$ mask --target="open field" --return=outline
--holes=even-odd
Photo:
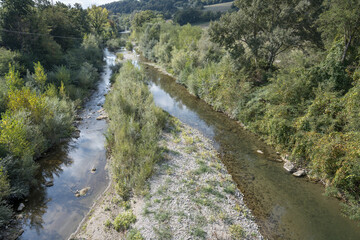
[[[204,11],[211,11],[216,12],[221,11],[219,12],[224,12],[228,11],[231,7],[233,3],[234,2],[225,2],[227,3],[222,3],[211,5],[206,6],[204,7]]]

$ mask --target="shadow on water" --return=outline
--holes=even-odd
[[[338,200],[324,196],[324,190],[322,186],[310,182],[305,178],[299,179],[290,175],[282,168],[282,164],[275,161],[278,157],[273,149],[262,142],[259,138],[240,127],[238,123],[230,119],[224,114],[212,110],[210,106],[203,101],[189,94],[183,86],[176,84],[174,79],[158,72],[157,70],[151,67],[145,67],[147,75],[150,81],[149,87],[154,96],[155,103],[160,107],[185,123],[199,130],[206,136],[213,140],[222,160],[240,189],[244,194],[247,205],[251,209],[264,236],[269,239],[312,239],[316,240],[323,239],[329,240],[348,239],[360,239],[360,229],[357,223],[342,216]],[[259,148],[264,154],[256,153]]]
[[[104,94],[109,90],[110,84],[111,71],[110,67],[115,63],[115,55],[105,50],[105,57],[106,63],[96,90],[85,105],[80,115],[83,119],[78,128],[81,132],[79,138],[54,148],[46,156],[39,160],[40,167],[37,179],[39,184],[33,188],[29,197],[28,202],[24,202],[26,206],[23,213],[23,227],[25,231],[20,238],[24,240],[31,239],[49,239],[53,240],[58,239],[67,239],[75,230],[95,200],[105,189],[108,183],[108,175],[105,168],[106,164],[105,138],[104,134],[106,130],[106,122],[95,120],[99,115],[98,111],[105,100]],[[86,187],[91,188],[86,196],[77,198],[74,193],[79,190]],[[52,187],[45,187],[45,182],[50,180],[54,182]],[[95,166],[96,172],[92,174],[90,170]]]

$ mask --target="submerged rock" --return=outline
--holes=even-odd
[[[24,203],[20,203],[19,207],[18,205],[17,211],[22,211],[25,207]]]
[[[87,187],[82,189],[79,191],[78,189],[75,194],[76,197],[80,197],[85,196],[90,189],[90,187]]]
[[[304,169],[300,169],[298,170],[294,173],[292,174],[296,177],[301,177],[306,175],[306,173]]]
[[[287,160],[286,159],[284,166],[283,166],[285,170],[291,173],[295,171],[295,167],[293,163]]]

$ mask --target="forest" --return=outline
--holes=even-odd
[[[107,43],[111,46],[120,42],[114,39],[118,32],[108,19],[108,11],[97,6],[84,10],[78,3],[73,7],[58,2],[52,6],[49,1],[17,0],[2,0],[0,11],[0,121],[0,227],[9,222],[13,212],[11,205],[27,197],[31,188],[36,182],[35,177],[38,167],[37,159],[52,147],[65,139],[70,137],[74,129],[73,123],[78,109],[95,86],[103,65],[103,49]]]
[[[311,179],[322,182],[326,187],[326,194],[342,199],[344,203],[343,212],[354,219],[360,219],[360,128],[359,124],[360,68],[359,64],[360,38],[360,1],[351,0],[307,1],[303,0],[285,1],[259,1],[235,0],[235,4],[238,10],[223,15],[219,21],[213,21],[208,29],[187,25],[181,26],[175,23],[166,21],[153,12],[145,11],[136,13],[132,21],[132,39],[138,42],[139,50],[145,57],[161,66],[176,77],[178,83],[185,85],[192,94],[206,101],[216,110],[220,111],[241,122],[251,131],[257,134],[280,152],[289,155],[289,159],[298,166],[306,168]]]
[[[118,1],[106,4],[102,6],[114,14],[118,14],[122,15],[127,14],[131,14],[138,11],[144,11],[149,10],[154,11],[160,13],[167,19],[173,18],[174,13],[175,15],[174,20],[180,24],[184,24],[184,20],[185,22],[189,16],[191,18],[186,23],[191,23],[214,20],[220,18],[220,13],[216,13],[209,11],[202,11],[206,5],[228,2],[231,2],[231,0],[168,0],[143,0],[139,1],[133,0],[125,0],[123,1]],[[181,21],[177,20],[181,16]]]

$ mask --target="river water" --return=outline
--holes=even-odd
[[[39,240],[44,239],[48,240],[67,239],[75,230],[96,199],[106,188],[109,182],[106,167],[105,135],[107,125],[105,121],[99,121],[95,118],[99,116],[98,111],[105,100],[104,94],[106,94],[110,87],[110,78],[112,73],[110,68],[115,62],[115,56],[105,49],[105,57],[106,63],[96,90],[89,99],[80,115],[83,119],[78,128],[80,131],[80,137],[62,145],[50,151],[47,156],[39,160],[40,170],[38,175],[39,185],[32,192],[29,198],[23,213],[24,218],[23,223],[24,232],[20,238],[26,240],[30,239]],[[90,187],[90,190],[85,197],[75,197],[75,191],[86,187]],[[45,187],[43,183],[53,179],[54,185],[51,187]],[[92,167],[96,167],[96,173],[91,173]]]
[[[274,161],[279,158],[276,154],[274,149],[265,144],[256,136],[243,129],[238,123],[230,119],[224,114],[212,110],[210,106],[203,101],[189,94],[184,87],[176,83],[174,79],[159,72],[154,68],[146,66],[146,72],[150,82],[149,87],[153,94],[155,104],[190,126],[199,130],[207,137],[213,140],[215,146],[219,152],[221,158],[240,190],[244,193],[246,203],[253,213],[263,235],[269,239],[343,240],[348,239],[360,240],[360,228],[358,224],[342,216],[338,200],[324,196],[324,188],[318,184],[310,182],[305,178],[295,178],[284,170],[281,163]],[[261,150],[265,154],[259,154],[256,150]]]

